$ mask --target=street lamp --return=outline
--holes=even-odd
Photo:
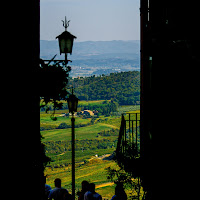
[[[72,90],[72,94],[68,97],[70,98],[67,98],[68,105],[69,111],[70,113],[74,114],[74,112],[77,112],[78,100],[79,100],[73,93],[73,87]]]
[[[60,52],[60,56],[62,53],[66,53],[64,54],[68,53],[72,54],[73,42],[76,37],[67,31],[64,31],[63,33],[56,37],[56,40],[58,37]]]
[[[69,111],[72,115],[71,121],[72,131],[72,200],[75,200],[75,123],[74,112],[77,112],[78,100],[79,100],[73,93],[73,87],[72,89],[72,94],[67,99]]]
[[[75,200],[75,123],[74,112],[77,112],[78,100],[79,100],[73,93],[73,87],[72,89],[72,93],[67,100],[68,104],[69,112],[72,113],[71,123],[72,129],[72,200]],[[62,20],[63,24],[64,28],[65,26],[65,31],[55,38],[58,39],[60,52],[60,56],[63,52],[65,55],[65,67],[67,66],[68,62],[68,61],[72,62],[71,60],[67,60],[67,53],[73,54],[72,53],[72,51],[74,39],[76,39],[76,36],[72,35],[71,33],[67,31],[67,26],[68,28],[70,20],[68,22],[65,15],[65,21]]]
[[[63,26],[65,27],[65,31],[63,33],[56,37],[56,39],[58,38],[59,45],[60,51],[60,56],[63,52],[65,55],[65,60],[55,60],[53,59],[57,56],[56,55],[50,60],[42,60],[44,63],[45,65],[45,62],[48,62],[48,66],[52,61],[58,64],[59,63],[63,63],[67,68],[68,61],[72,62],[71,60],[67,60],[67,53],[73,54],[72,53],[72,51],[74,39],[76,39],[76,36],[73,35],[67,31],[67,27],[69,26],[69,22],[71,21],[67,21],[65,16],[65,21],[61,20],[63,21]],[[73,93],[73,87],[72,89],[72,93],[67,100],[68,104],[69,112],[72,113],[71,123],[72,125],[72,200],[75,200],[75,133],[74,128],[75,128],[74,124],[75,124],[74,112],[77,112],[78,100],[79,100]]]
[[[67,57],[67,53],[68,53],[72,54],[73,42],[75,38],[76,40],[76,36],[72,35],[71,33],[67,31],[67,27],[69,26],[70,19],[68,22],[66,19],[66,15],[65,18],[65,23],[62,19],[63,23],[64,28],[65,26],[65,31],[63,33],[56,37],[56,40],[58,37],[60,52],[60,56],[63,52],[65,55],[65,64],[66,66],[68,62]]]

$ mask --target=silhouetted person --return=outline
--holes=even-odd
[[[51,190],[48,198],[50,199],[48,200],[53,200],[51,199],[58,200],[66,200],[70,198],[70,196],[67,190],[61,187],[61,179],[57,178],[57,180],[56,178],[54,182],[55,184],[55,189]]]
[[[52,189],[49,184],[48,186],[46,183],[46,176],[44,176],[45,188],[45,199],[48,199],[49,194]]]
[[[82,190],[79,192],[77,192],[78,198],[78,200],[84,200],[84,195],[89,189],[89,182],[84,180],[85,181],[82,181],[81,185],[82,183]]]
[[[95,192],[95,184],[94,183],[90,183],[89,186],[89,191],[85,193],[84,198],[84,200],[102,200],[102,196],[99,194]]]
[[[124,190],[123,185],[124,184],[117,184],[117,186],[115,188],[115,195],[110,199],[113,200],[127,200],[127,196]]]

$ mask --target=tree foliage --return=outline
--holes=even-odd
[[[131,72],[111,73],[110,75],[106,76],[104,75],[96,77],[94,75],[90,77],[84,77],[86,78],[81,77],[72,79],[69,81],[75,86],[77,95],[80,100],[108,100],[112,99],[117,102],[121,105],[127,105],[140,104],[140,72],[136,71],[129,71]]]
[[[61,100],[66,100],[68,92],[67,92],[66,88],[68,81],[69,72],[71,71],[71,67],[65,67],[59,62],[54,62],[53,59],[47,64],[41,59],[40,61],[39,76],[39,84],[40,82],[39,93],[40,97],[44,100],[45,104],[46,105],[42,105],[43,107],[47,105],[50,101],[52,101],[54,105],[54,110],[57,108],[61,108],[63,104],[58,102]]]
[[[84,149],[85,150],[90,150],[103,149],[112,148],[114,143],[115,147],[116,146],[117,140],[115,139],[105,139],[105,138],[100,140],[98,139],[92,139],[76,140],[75,143],[75,149],[76,151],[80,150],[79,151]],[[46,141],[48,142],[44,142],[44,143],[46,147],[46,151],[51,154],[59,154],[64,152],[71,151],[71,141]]]
[[[118,108],[118,103],[112,100],[110,101],[104,101],[101,105],[100,103],[96,104],[90,104],[83,106],[83,109],[86,110],[97,110],[99,114],[104,115],[105,115],[109,116],[111,112],[116,112]]]
[[[131,192],[129,193],[128,194],[128,199],[139,199],[138,196],[142,196],[140,191],[141,183],[137,180],[139,179],[135,179],[128,173],[122,168],[117,168],[119,169],[109,167],[107,169],[106,167],[107,175],[107,179],[114,182],[114,183],[118,185],[119,184],[124,185],[122,186]]]

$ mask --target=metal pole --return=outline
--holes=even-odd
[[[138,177],[138,200],[140,199],[140,177]]]
[[[74,113],[72,113],[71,123],[72,127],[72,200],[75,200],[75,129],[74,131],[75,127],[75,122]]]
[[[67,57],[67,53],[65,53],[65,67],[67,67],[68,62]]]
[[[138,154],[138,149],[137,142],[138,138],[137,127],[137,113],[135,113],[136,115],[136,150]]]

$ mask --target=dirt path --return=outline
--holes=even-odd
[[[103,155],[98,157],[98,159],[107,160],[112,160],[113,156],[112,154],[105,154]]]
[[[115,129],[119,129],[119,127],[109,124],[103,123],[100,124],[105,125],[108,127],[114,128]]]
[[[89,161],[94,160],[92,159],[101,160],[112,160],[113,158],[113,154],[104,154],[104,155],[97,157],[94,156],[87,160]]]
[[[108,186],[110,186],[114,185],[114,182],[107,182],[109,183],[105,183],[98,185],[96,185],[96,189]]]
[[[67,152],[64,152],[62,153],[55,156],[60,156],[65,154]]]

